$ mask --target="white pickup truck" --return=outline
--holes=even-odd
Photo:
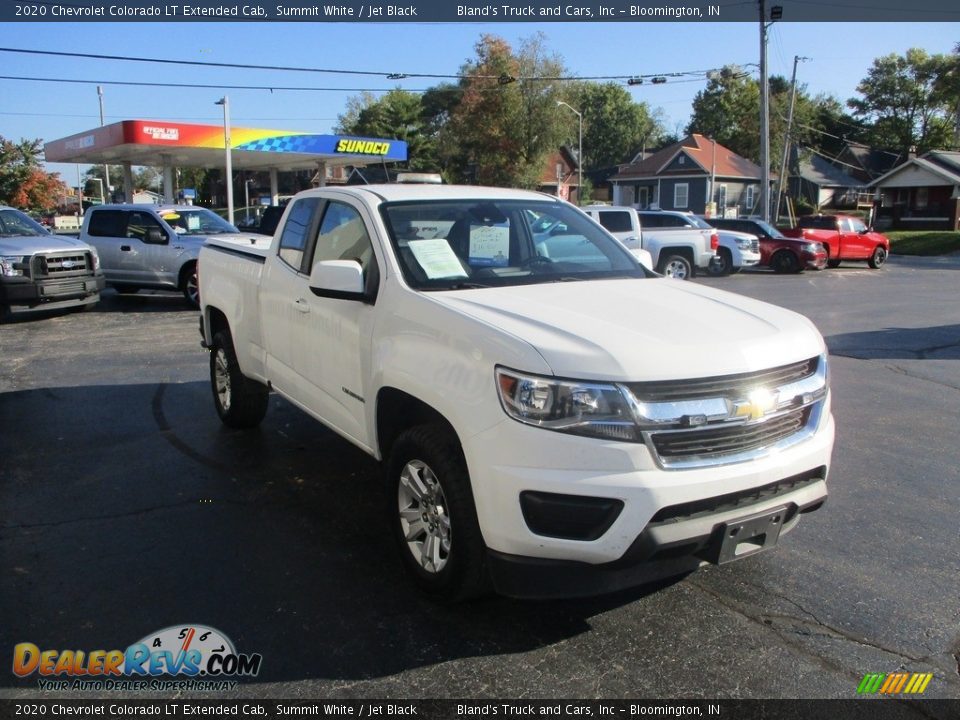
[[[691,228],[658,230],[643,226],[640,213],[631,207],[600,205],[592,205],[581,208],[631,250],[643,249],[649,252],[655,269],[666,276],[686,280],[691,278],[698,269],[707,271],[716,259],[719,242],[719,233],[714,229]]]
[[[810,321],[798,314],[741,296],[655,276],[592,220],[568,203],[536,192],[475,187],[371,185],[307,190],[289,202],[275,236],[248,248],[211,238],[200,252],[201,333],[209,351],[213,400],[221,420],[230,427],[254,427],[264,418],[271,389],[383,463],[391,524],[405,565],[424,590],[449,601],[493,590],[518,597],[585,596],[691,571],[704,563],[725,563],[773,547],[805,514],[823,505],[834,436],[824,340]],[[559,222],[564,232],[541,232]]]

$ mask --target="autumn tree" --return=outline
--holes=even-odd
[[[538,35],[524,42],[516,55],[504,39],[484,34],[475,46],[476,57],[461,68],[461,97],[450,118],[449,129],[455,136],[460,152],[460,159],[453,159],[455,174],[480,184],[510,187],[532,187],[537,186],[547,155],[558,148],[565,134],[556,105],[561,98],[558,78],[566,72],[559,58],[545,51],[542,36]]]
[[[30,140],[22,139],[18,144],[0,136],[0,203],[31,211],[46,211],[56,207],[60,199],[67,192],[67,187],[59,178],[58,173],[47,173],[41,168],[42,143],[40,139]]]

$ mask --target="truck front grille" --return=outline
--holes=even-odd
[[[92,274],[92,260],[89,253],[66,253],[42,255],[35,257],[33,265],[34,277],[64,278],[88,276]]]
[[[681,432],[667,432],[652,434],[652,441],[661,458],[677,459],[682,458],[708,458],[754,450],[772,445],[798,432],[807,424],[810,413],[810,406],[759,423],[721,427],[711,427],[701,430]]]
[[[658,464],[665,469],[688,469],[742,462],[783,449],[811,437],[820,423],[828,392],[826,355],[764,370],[709,378],[628,384],[635,418],[640,426],[643,441]]]

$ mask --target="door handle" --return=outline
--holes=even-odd
[[[131,246],[127,245],[121,245],[120,248],[121,251],[131,251]]]
[[[301,298],[294,301],[294,305],[297,310],[302,313],[309,313],[310,309],[309,305],[306,300]]]

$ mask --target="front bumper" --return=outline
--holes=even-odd
[[[105,280],[102,272],[96,275],[58,279],[4,278],[0,285],[0,302],[11,307],[22,306],[28,308],[46,307],[54,304],[66,306],[72,299],[80,305],[90,301],[95,302],[105,286]]]
[[[780,536],[794,528],[801,514],[817,509],[827,497],[826,483],[835,430],[827,396],[815,434],[784,451],[761,454],[747,462],[679,470],[661,470],[645,445],[583,438],[538,429],[508,420],[464,442],[480,525],[489,553],[491,573],[497,588],[502,594],[526,597],[591,595],[690,571],[713,559],[718,529],[731,520],[782,507],[785,515]],[[519,498],[523,492],[615,500],[623,507],[599,538],[583,540],[533,533]]]

